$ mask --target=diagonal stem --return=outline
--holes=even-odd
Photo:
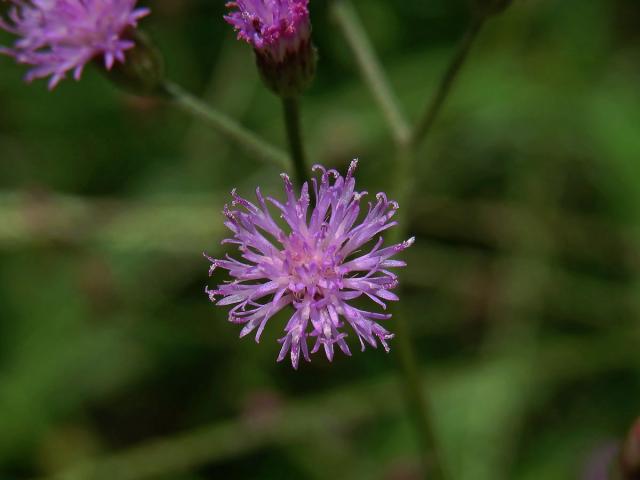
[[[308,175],[306,165],[306,157],[302,137],[299,99],[295,97],[282,98],[285,124],[291,157],[291,160],[295,182],[300,186],[304,183]]]
[[[393,189],[394,197],[400,205],[407,204],[414,190],[414,180],[415,176],[413,172],[417,150],[422,142],[424,143],[440,113],[445,102],[451,92],[472,47],[487,18],[485,15],[476,15],[452,58],[439,83],[437,91],[427,106],[423,115],[414,130],[409,144],[398,149],[396,156]],[[394,232],[396,242],[406,234],[402,227],[407,224],[399,218],[404,219],[406,212],[400,209],[398,218],[399,228]]]
[[[289,168],[289,162],[286,154],[259,137],[222,113],[210,107],[175,83],[168,81],[164,83],[164,90],[167,96],[180,108],[184,111],[201,119],[211,127],[243,149],[249,154],[260,160],[283,169]]]
[[[448,66],[438,86],[436,93],[428,105],[414,130],[411,138],[411,142],[414,147],[419,146],[425,139],[429,133],[443,106],[453,86],[478,35],[482,28],[487,17],[483,15],[478,15],[473,18],[472,23],[463,38],[454,56]]]
[[[350,0],[334,0],[331,6],[333,16],[353,53],[362,76],[371,91],[383,114],[392,133],[395,143],[401,145],[405,143],[410,139],[410,126],[399,106],[399,102],[393,91],[376,55],[357,13]]]

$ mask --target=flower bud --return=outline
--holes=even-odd
[[[308,8],[308,0],[276,0],[266,3],[261,0],[238,0],[228,3],[227,7],[234,9],[225,18],[237,31],[238,39],[244,40],[254,48],[258,68],[263,81],[273,92],[282,97],[296,97],[311,85],[315,74],[317,59],[316,51],[311,41],[311,27]]]
[[[315,47],[308,41],[299,45],[298,49],[287,52],[281,62],[274,60],[271,56],[263,54],[256,50],[256,62],[262,79],[269,89],[281,97],[296,97],[303,93],[312,83],[315,75],[317,59],[317,53]]]
[[[124,36],[132,41],[136,45],[127,51],[126,62],[116,64],[110,69],[101,68],[106,77],[119,87],[131,93],[142,96],[153,95],[161,93],[165,77],[164,62],[162,55],[146,34],[138,30],[129,29]]]

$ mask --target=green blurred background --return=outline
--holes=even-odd
[[[419,479],[418,441],[403,402],[396,351],[369,350],[329,363],[318,354],[295,373],[287,362],[275,363],[284,317],[273,319],[259,346],[226,321],[226,308],[212,307],[204,294],[208,265],[201,252],[219,255],[223,232],[221,209],[233,187],[248,196],[256,185],[281,196],[277,169],[259,164],[196,121],[158,100],[127,97],[90,68],[80,83],[67,80],[50,94],[44,82],[22,84],[24,69],[0,57],[0,480],[21,479],[64,473],[62,478],[137,479],[288,478]],[[578,479],[623,436],[640,409],[640,3],[636,0],[517,0],[507,12],[487,23],[425,148],[421,150],[414,174],[418,187],[410,204],[407,229],[418,237],[401,277],[403,313],[408,316],[433,404],[437,430],[453,480]],[[284,148],[279,102],[259,82],[249,47],[235,41],[231,28],[222,21],[223,2],[206,0],[157,0],[143,25],[164,52],[170,77]],[[389,188],[394,167],[391,137],[323,0],[311,0],[314,35],[320,54],[318,79],[303,102],[305,134],[313,161],[344,169],[352,157],[360,157],[359,188],[372,192]],[[424,107],[471,18],[465,0],[358,0],[356,6],[407,113],[414,120]]]

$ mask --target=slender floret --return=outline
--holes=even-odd
[[[308,7],[308,0],[237,0],[226,3],[231,12],[223,18],[237,30],[238,39],[245,41],[254,48],[258,67],[265,82],[276,94],[283,96],[296,96],[308,87],[314,77],[316,61],[316,54],[311,42],[311,26]]]
[[[145,8],[136,8],[136,0],[8,0],[12,5],[5,20],[0,18],[0,28],[20,37],[12,47],[0,47],[0,52],[14,57],[17,62],[33,66],[26,76],[27,81],[51,76],[48,88],[52,89],[65,77],[67,72],[72,71],[75,79],[79,80],[85,65],[93,59],[100,58],[107,70],[111,69],[116,61],[124,63],[126,51],[134,46],[134,41],[126,33],[128,29],[136,27],[138,20],[150,12]]]
[[[241,338],[254,331],[257,343],[270,318],[291,304],[293,312],[285,327],[285,335],[278,341],[282,344],[278,362],[289,353],[293,367],[297,368],[301,356],[310,362],[310,355],[322,348],[329,360],[333,359],[335,345],[346,355],[351,355],[344,326],[349,325],[359,339],[363,351],[367,343],[375,348],[378,342],[389,352],[387,341],[394,336],[377,322],[389,319],[392,315],[370,312],[350,304],[352,300],[364,296],[386,309],[385,301],[394,301],[399,299],[392,291],[398,284],[397,276],[388,269],[405,266],[405,262],[390,258],[413,244],[414,238],[392,246],[382,247],[383,239],[378,235],[396,224],[392,219],[398,207],[396,202],[388,200],[384,193],[377,194],[375,203],[369,202],[367,213],[360,215],[360,202],[367,192],[356,192],[354,173],[358,162],[353,160],[344,178],[335,170],[327,170],[317,164],[313,169],[321,174],[304,185],[298,198],[288,175],[282,174],[287,199],[283,203],[256,190],[257,203],[250,202],[232,191],[233,202],[224,208],[225,224],[234,235],[222,242],[238,245],[242,260],[231,258],[215,259],[205,255],[211,263],[210,276],[217,267],[227,270],[232,279],[213,289],[205,289],[211,301],[218,305],[233,305],[229,313],[229,321],[243,325]],[[269,205],[281,214],[282,226],[272,217]],[[315,200],[312,206],[310,188]],[[310,351],[308,340],[314,340]]]

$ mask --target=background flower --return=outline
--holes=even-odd
[[[311,41],[311,25],[309,17],[308,0],[240,0],[226,4],[232,11],[224,17],[237,31],[238,37],[254,47],[258,69],[265,84],[275,93],[283,97],[296,97],[308,88],[314,79],[316,71],[317,53]]]
[[[116,61],[124,62],[126,50],[134,47],[134,42],[126,36],[127,28],[135,27],[139,19],[149,13],[148,8],[135,8],[136,0],[33,0],[26,2],[19,0],[12,0],[13,5],[9,11],[7,20],[0,20],[0,27],[20,37],[12,47],[1,47],[0,51],[15,58],[18,62],[34,66],[26,75],[26,81],[51,76],[48,87],[52,89],[65,77],[67,72],[72,71],[75,79],[79,79],[86,64],[96,57],[102,57],[105,68],[110,69]]]
[[[309,41],[311,31],[308,7],[308,0],[239,0],[227,3],[227,8],[236,9],[224,17],[238,32],[238,38],[247,42],[263,55],[269,55],[273,60],[281,62],[288,52],[298,50],[301,44]]]

